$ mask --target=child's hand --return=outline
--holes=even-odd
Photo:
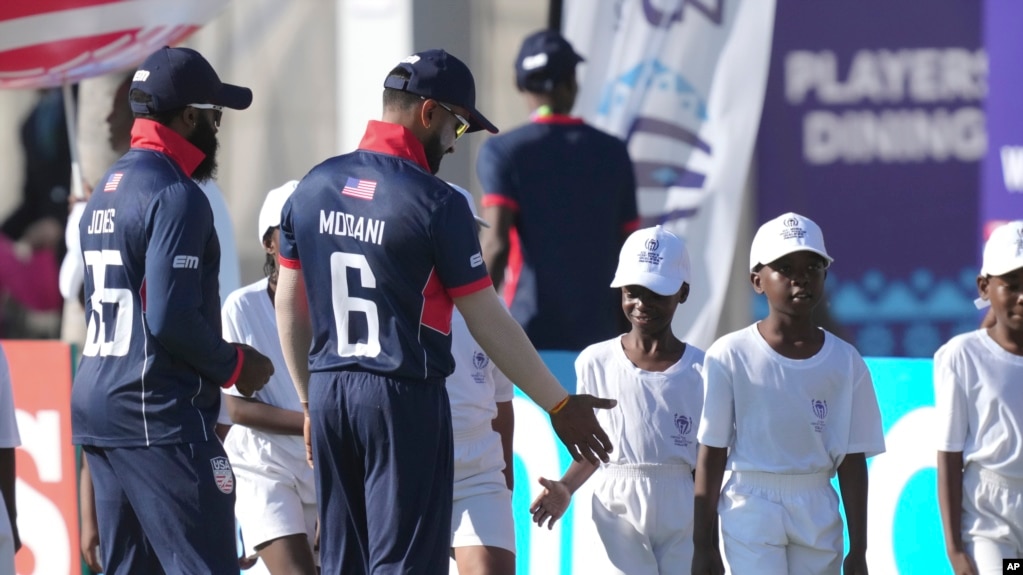
[[[695,546],[694,553],[691,569],[691,575],[724,575],[725,571],[719,548],[715,545],[710,547],[705,547]]]
[[[949,560],[955,575],[978,575],[978,570],[972,558],[964,551],[957,551],[949,554]]]
[[[546,488],[534,501],[529,509],[533,516],[533,520],[538,526],[543,527],[545,521],[548,521],[548,528],[553,529],[554,523],[563,516],[571,500],[571,493],[568,488],[563,482],[540,477],[538,482]]]
[[[865,555],[862,553],[855,554],[851,553],[845,557],[843,564],[843,575],[868,575],[868,571],[865,559]]]

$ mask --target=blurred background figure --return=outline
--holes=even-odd
[[[70,185],[70,156],[61,91],[57,89],[40,91],[38,100],[20,127],[20,140],[24,155],[24,180],[20,203],[0,227],[0,335],[9,338],[53,338],[59,334],[61,300],[56,284],[57,263],[64,251],[60,230],[67,218],[67,201]]]

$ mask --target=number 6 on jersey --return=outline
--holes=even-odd
[[[365,255],[340,252],[334,252],[330,259],[332,282],[332,298],[338,341],[338,352],[341,357],[359,356],[364,357],[376,357],[381,351],[379,336],[379,318],[376,305],[372,300],[349,296],[348,276],[347,272],[349,268],[359,270],[361,287],[376,288],[376,280]],[[353,313],[365,313],[367,328],[366,342],[350,341],[351,336],[350,327]]]

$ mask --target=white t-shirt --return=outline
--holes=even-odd
[[[452,315],[452,341],[451,352],[455,360],[455,371],[445,380],[452,413],[452,428],[455,433],[490,424],[497,415],[496,403],[510,401],[514,398],[513,384],[496,366],[472,337],[462,315],[454,308]]]
[[[226,341],[248,344],[269,358],[274,366],[274,373],[265,386],[252,397],[269,405],[292,411],[303,412],[302,406],[287,369],[277,331],[275,310],[267,292],[268,278],[263,279],[230,293],[222,310],[223,337]],[[280,445],[291,453],[305,457],[304,437],[266,433],[238,425],[247,432],[260,435]],[[228,394],[242,396],[233,385],[223,391]]]
[[[225,304],[227,297],[241,286],[239,261],[231,217],[222,192],[216,182],[212,180],[204,182],[197,182],[209,201],[214,217],[214,224],[220,247],[219,289],[221,304]]]
[[[598,421],[608,434],[615,449],[610,455],[610,464],[686,464],[695,467],[697,452],[696,434],[703,402],[703,388],[700,372],[704,357],[703,350],[687,344],[684,353],[678,362],[663,372],[651,372],[636,367],[625,355],[620,336],[591,346],[582,351],[575,362],[578,392],[617,400],[617,406],[609,410],[596,410]]]
[[[1023,425],[1023,357],[1009,353],[992,339],[984,329],[955,336],[934,354],[934,382],[936,411],[939,424],[938,450],[963,453],[965,463],[972,463],[1010,478],[1023,479],[1023,438],[1019,437]]]
[[[13,448],[21,445],[20,436],[16,420],[11,378],[7,358],[2,346],[0,346],[0,448]]]
[[[834,473],[847,453],[863,453],[868,457],[884,452],[885,446],[879,410],[870,374],[861,356],[851,345],[826,330],[823,348],[811,358],[800,360],[783,357],[770,347],[754,325],[720,338],[707,351],[703,372],[705,391],[704,407],[698,437],[702,444],[719,448],[730,447],[727,467],[732,470],[769,472],[783,474]]]

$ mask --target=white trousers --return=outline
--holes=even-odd
[[[688,465],[639,464],[635,465],[607,465],[603,467],[601,482],[595,487],[592,502],[592,516],[598,533],[605,547],[610,564],[599,573],[627,575],[660,575],[690,572],[693,553],[693,500],[694,496],[692,470]]]
[[[827,474],[791,475],[738,471],[732,473],[720,499],[719,513],[725,553],[731,572],[735,575],[840,575],[844,545],[842,520],[838,510],[838,498]]]

